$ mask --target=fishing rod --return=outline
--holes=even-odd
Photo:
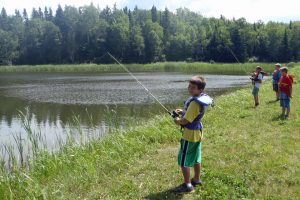
[[[230,52],[235,59],[238,64],[241,65],[242,64],[239,60],[236,55],[230,47],[224,43],[223,44]],[[250,73],[248,72],[243,68],[242,68],[246,75],[247,73],[247,75]]]
[[[228,45],[224,44],[225,46],[226,47],[227,47],[237,62],[239,64],[241,64],[239,60],[232,50]]]
[[[149,90],[144,84],[139,81],[137,77],[128,70],[128,68],[119,61],[111,54],[110,53],[110,52],[105,53],[108,55],[124,69],[138,84],[151,96],[152,96],[152,97],[164,110],[174,118],[179,116],[175,111],[171,112],[162,104],[154,94],[150,91]]]

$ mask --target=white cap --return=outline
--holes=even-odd
[[[281,64],[280,63],[276,63],[278,64],[275,64],[275,66],[280,66],[281,68]]]

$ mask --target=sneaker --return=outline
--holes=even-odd
[[[192,178],[191,183],[194,187],[199,186],[201,186],[203,184],[201,180],[199,180],[199,182],[194,181],[194,178],[193,180]]]
[[[173,192],[176,194],[181,194],[190,193],[194,192],[194,188],[193,186],[189,187],[184,183],[174,189]]]
[[[285,115],[284,118],[287,119],[289,118],[289,115]]]

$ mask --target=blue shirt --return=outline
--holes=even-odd
[[[282,75],[280,70],[276,71],[274,71],[273,76],[273,82],[274,84],[278,84],[279,81]]]

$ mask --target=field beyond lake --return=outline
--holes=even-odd
[[[292,101],[292,112],[288,121],[280,118],[281,110],[273,92],[270,81],[263,85],[261,92],[261,105],[254,109],[250,86],[230,93],[219,96],[216,100],[216,106],[209,109],[204,119],[203,164],[202,178],[204,185],[196,189],[194,194],[182,196],[175,196],[169,191],[182,182],[181,172],[176,163],[176,158],[181,135],[179,127],[175,126],[172,119],[165,115],[155,116],[143,125],[123,131],[118,131],[100,140],[93,140],[86,144],[80,145],[71,141],[58,152],[52,153],[45,151],[37,152],[35,157],[24,167],[13,166],[9,172],[3,164],[0,174],[0,199],[298,199],[300,195],[300,113],[300,87],[298,81],[300,77],[300,66],[296,65],[290,73],[295,75],[294,95]]]
[[[198,73],[212,74],[235,75],[247,75],[253,71],[254,71],[255,67],[259,66],[263,67],[266,72],[272,72],[274,68],[274,64],[268,63],[246,63],[242,64],[234,63],[229,64],[219,63],[212,63],[196,62],[192,63],[184,62],[164,62],[160,63],[140,64],[124,64],[128,69],[133,72],[158,72],[162,71],[167,72],[175,72]],[[104,72],[124,72],[124,69],[120,65],[116,64],[82,64],[78,65],[42,65],[28,66],[24,65],[18,66],[0,66],[0,72]],[[289,66],[293,66],[295,64],[290,62]]]

